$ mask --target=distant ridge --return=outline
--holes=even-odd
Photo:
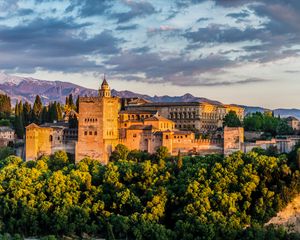
[[[36,79],[28,77],[23,77],[11,76],[6,74],[0,73],[0,92],[8,94],[11,97],[13,104],[18,100],[33,102],[37,94],[41,96],[43,102],[46,103],[53,101],[65,102],[65,97],[71,94],[76,97],[79,95],[83,96],[86,95],[90,96],[97,95],[97,90],[86,88],[72,83],[61,81],[49,81]],[[154,102],[205,102],[215,104],[219,104],[222,102],[201,97],[196,97],[188,93],[181,96],[170,96],[166,95],[162,96],[152,96],[136,93],[129,91],[118,91],[113,89],[111,95],[125,98],[138,97]],[[275,115],[279,115],[283,117],[290,116],[296,117],[300,119],[300,109],[284,109],[280,108],[278,109],[274,109]],[[264,112],[267,108],[238,105],[245,108],[245,113]]]

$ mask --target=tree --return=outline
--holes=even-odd
[[[298,148],[297,151],[297,156],[296,160],[298,169],[300,170],[300,148]]]
[[[223,122],[223,126],[232,127],[241,127],[242,125],[240,120],[237,115],[235,111],[229,111],[229,113],[224,117]]]
[[[122,144],[118,144],[115,148],[115,149],[112,153],[110,159],[110,160],[114,161],[123,160],[127,160],[128,155],[130,151],[129,150],[126,146]]]
[[[9,96],[2,94],[0,94],[0,119],[5,118],[9,118],[11,114],[11,100]]]
[[[70,94],[69,95],[68,101],[69,99],[68,104],[71,108],[72,107],[74,106],[73,96],[74,95]]]
[[[69,128],[78,128],[78,120],[76,115],[71,113],[70,112],[68,122]]]
[[[49,162],[49,166],[52,170],[56,170],[61,169],[64,167],[68,165],[69,161],[67,153],[64,151],[60,151],[62,150],[55,152],[50,158]]]
[[[23,114],[23,108],[22,101],[19,103],[17,100],[15,107],[15,116],[14,125],[16,133],[18,137],[19,138],[23,138],[24,132]]]
[[[32,119],[31,113],[32,109],[31,111],[31,105],[26,101],[23,105],[23,113],[24,125],[25,127],[29,125],[30,124]]]
[[[179,171],[182,167],[183,163],[183,161],[180,150],[178,151],[177,162],[177,167]]]
[[[76,108],[75,110],[78,114],[79,112],[79,96],[77,96],[76,103]]]
[[[63,120],[63,116],[61,104],[58,102],[56,106],[57,117],[57,121],[59,121]]]
[[[37,95],[35,99],[35,100],[32,111],[32,122],[37,123],[35,124],[40,124],[41,122],[41,117],[43,106],[41,99],[39,95]]]
[[[42,112],[41,115],[41,123],[44,123],[49,122],[49,118],[50,118],[48,110],[48,107],[47,106],[43,106]]]
[[[159,160],[164,160],[169,156],[169,152],[168,148],[164,146],[160,146],[156,151],[156,155]]]
[[[287,122],[283,120],[279,119],[278,120],[279,123],[278,123],[276,131],[277,131],[277,134],[282,135],[288,135],[293,134],[293,128],[287,124]]]

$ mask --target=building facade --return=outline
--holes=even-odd
[[[15,140],[15,132],[12,128],[4,126],[1,126],[0,129],[0,147],[4,147],[9,146],[7,145],[11,142],[12,144]]]
[[[54,153],[60,150],[66,151],[67,153],[74,154],[75,150],[75,144],[77,141],[77,129],[69,128],[67,123],[51,123],[43,124],[39,126],[33,123],[26,127],[25,146],[25,160],[27,161],[31,160],[35,160],[44,155],[49,155]]]
[[[204,133],[211,132],[223,127],[223,120],[226,115],[229,111],[235,111],[240,120],[243,120],[244,114],[244,109],[238,106],[232,105],[226,105],[205,103],[193,102],[165,102],[163,103],[144,103],[137,105],[128,103],[125,108],[128,112],[141,111],[141,112],[145,111],[158,113],[158,114],[175,122],[175,128],[182,130],[189,130],[198,131]]]
[[[53,124],[46,124],[39,126],[32,124],[26,127],[26,160],[33,160],[38,158],[43,155],[53,154],[56,150],[64,150],[75,155],[75,161],[77,162],[87,157],[98,160],[103,164],[107,164],[109,157],[117,144],[124,144],[131,150],[139,150],[154,153],[158,147],[163,146],[167,147],[170,154],[177,155],[179,151],[186,154],[198,154],[221,153],[231,146],[228,142],[231,138],[227,138],[225,143],[221,137],[214,139],[196,139],[194,130],[199,130],[212,131],[222,127],[222,122],[224,117],[230,108],[229,106],[204,103],[151,103],[137,99],[133,99],[122,102],[120,98],[110,96],[111,92],[106,80],[104,79],[97,96],[89,97],[79,97],[79,113],[75,114],[78,119],[78,130],[71,129],[66,125],[61,123]],[[241,142],[243,137],[240,130],[235,132],[230,129],[225,129],[224,136],[231,131],[230,135],[236,141]],[[240,117],[242,118],[243,111],[239,111]],[[120,109],[123,103],[123,110]],[[240,110],[237,106],[236,111]]]

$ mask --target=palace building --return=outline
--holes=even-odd
[[[206,133],[215,131],[222,128],[223,119],[228,112],[232,110],[236,112],[241,120],[243,117],[244,110],[238,106],[192,102],[162,103],[153,103],[139,98],[123,99],[111,96],[110,88],[105,78],[104,78],[97,96],[85,97],[79,97],[79,113],[75,115],[78,119],[78,129],[70,129],[66,123],[58,123],[38,125],[32,124],[26,127],[26,160],[34,160],[43,155],[53,154],[56,150],[64,150],[74,155],[76,163],[86,157],[95,159],[106,165],[109,160],[109,157],[117,144],[124,144],[131,150],[139,150],[154,153],[158,147],[163,146],[167,147],[170,154],[175,155],[179,152],[195,154],[224,153],[241,149],[244,137],[242,128],[225,128],[222,135],[215,139],[197,139],[195,133]]]

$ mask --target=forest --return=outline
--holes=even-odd
[[[300,151],[295,150],[288,155],[269,156],[262,150],[256,149],[246,154],[238,152],[226,157],[219,155],[184,157],[179,153],[177,157],[169,157],[164,147],[159,148],[154,156],[140,151],[129,151],[124,145],[118,145],[108,165],[102,165],[96,161],[87,158],[75,165],[71,157],[61,150],[50,156],[44,156],[36,161],[24,162],[6,149],[0,150],[0,230],[2,239],[22,239],[29,236],[39,236],[43,239],[59,239],[67,236],[72,239],[95,237],[109,239],[265,239],[300,239],[299,234],[288,232],[281,228],[263,226],[267,221],[290,202],[300,191]]]
[[[0,93],[0,126],[9,126],[13,127],[15,131],[18,138],[21,139],[24,137],[25,131],[25,127],[31,123],[35,123],[39,125],[46,123],[52,123],[56,121],[63,121],[63,116],[73,110],[78,112],[78,107],[79,101],[77,96],[75,104],[74,102],[72,93],[66,97],[65,103],[64,105],[56,101],[48,103],[48,105],[44,105],[40,96],[37,95],[33,104],[32,105],[28,102],[17,101],[13,110],[11,107],[11,100],[9,96]],[[77,127],[77,120],[73,117],[69,117],[69,125],[72,129]]]

